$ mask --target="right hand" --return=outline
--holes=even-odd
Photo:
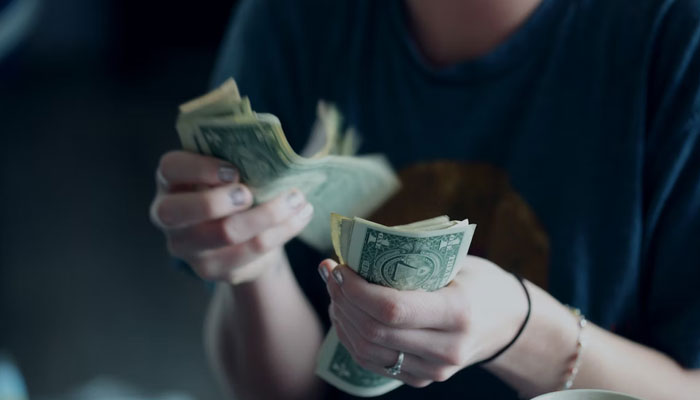
[[[299,190],[293,190],[252,208],[253,197],[249,189],[238,181],[239,174],[234,166],[221,160],[184,151],[171,151],[162,156],[156,174],[157,193],[150,207],[151,221],[164,232],[170,253],[188,263],[202,279],[224,281],[235,284],[254,280],[281,261],[283,245],[302,231],[312,218],[313,207]]]

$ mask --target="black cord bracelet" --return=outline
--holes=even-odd
[[[494,360],[502,354],[512,346],[522,334],[529,320],[531,312],[531,300],[530,295],[523,278],[514,272],[513,275],[516,278],[523,288],[527,299],[527,313],[525,318],[520,328],[517,332],[514,338],[500,350],[490,357],[478,362],[474,365],[482,365]]]

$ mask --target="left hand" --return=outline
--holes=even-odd
[[[513,276],[487,260],[472,256],[467,256],[454,280],[444,288],[433,292],[417,291],[402,291],[369,283],[345,265],[339,265],[331,260],[324,260],[319,267],[321,274],[331,278],[326,280],[331,299],[329,313],[340,340],[360,366],[381,375],[398,379],[411,386],[424,387],[435,381],[444,381],[465,367],[495,354],[513,338],[524,320],[527,310],[527,303],[523,289]],[[401,372],[396,376],[387,375],[385,368],[394,365],[400,352],[406,353]]]

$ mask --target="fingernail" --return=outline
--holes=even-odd
[[[167,189],[169,186],[168,182],[159,169],[156,174],[158,184],[162,187],[162,188]]]
[[[293,191],[288,194],[286,198],[286,202],[289,207],[293,209],[297,209],[303,202],[304,201],[302,195],[297,191]]]
[[[326,267],[323,266],[325,265],[320,265],[318,269],[318,271],[324,283],[327,283],[329,277],[329,273]]]
[[[223,182],[228,182],[226,183],[234,182],[237,178],[238,174],[235,168],[228,166],[221,166],[218,171],[218,178]]]
[[[312,214],[313,210],[313,206],[309,203],[299,212],[298,217],[299,218],[303,219],[308,217],[308,216]]]
[[[240,187],[235,187],[229,194],[229,195],[234,206],[241,206],[247,203],[247,196],[244,189]]]
[[[332,273],[335,280],[339,286],[342,285],[343,281],[343,277],[339,267],[336,267],[333,271]]]

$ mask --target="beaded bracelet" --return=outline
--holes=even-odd
[[[587,321],[585,317],[578,308],[569,307],[570,310],[577,319],[578,331],[576,345],[576,351],[569,361],[569,367],[566,372],[565,378],[566,377],[562,390],[566,390],[571,388],[578,373],[581,363],[581,356],[583,349],[586,345],[584,334],[584,329],[587,325]]]

